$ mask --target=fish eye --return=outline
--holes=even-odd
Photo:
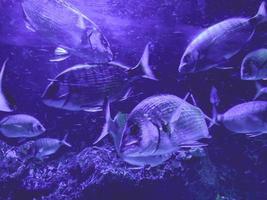
[[[101,39],[100,37],[102,45],[106,48],[110,45],[109,44],[106,39],[105,39],[103,35],[101,35]]]
[[[189,63],[191,58],[190,54],[186,54],[184,57],[184,62],[188,63],[188,61]]]
[[[130,130],[130,134],[133,135],[137,135],[138,134],[140,129],[138,125],[135,124],[131,126]]]
[[[254,63],[252,62],[247,62],[245,65],[245,67],[244,72],[248,74],[252,74],[253,73],[253,69]]]
[[[39,124],[36,126],[37,130],[41,131],[43,129],[41,125]]]

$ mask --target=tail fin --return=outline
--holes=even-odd
[[[5,95],[3,89],[3,79],[4,73],[6,66],[7,63],[9,59],[7,58],[4,62],[2,66],[2,68],[0,72],[0,111],[8,112],[12,112],[13,110],[10,106],[10,104]]]
[[[157,80],[157,79],[154,74],[150,66],[149,65],[149,59],[150,49],[152,45],[151,43],[148,43],[145,48],[142,56],[139,62],[135,67],[128,70],[129,74],[134,76],[142,74],[141,76],[145,78],[151,79],[153,80]]]
[[[256,84],[256,88],[257,90],[256,94],[253,99],[254,100],[258,99],[260,96],[267,93],[267,87],[262,86],[258,81],[254,84]]]
[[[66,141],[68,136],[68,134],[66,134],[61,142],[62,144],[68,147],[72,147],[72,145]]]
[[[218,94],[218,93],[217,89],[213,86],[211,89],[210,96],[210,102],[212,105],[212,121],[216,123],[212,123],[208,126],[211,127],[215,124],[217,123],[217,115],[218,117],[217,106],[219,105],[220,101]]]
[[[257,23],[255,24],[260,24],[266,22],[267,22],[267,16],[266,5],[265,1],[263,1],[260,6],[256,15],[252,18],[251,17],[251,21]]]
[[[204,115],[205,119],[209,121],[209,127],[208,125],[209,128],[213,126],[215,124],[217,124],[216,119],[217,118],[213,119],[215,118],[211,118],[202,111],[203,115]],[[195,99],[193,95],[194,94],[188,93],[185,98],[189,99],[188,98],[188,94],[191,99],[193,104],[193,105],[197,107],[197,104]]]
[[[93,143],[94,145],[98,143],[100,141],[106,136],[109,134],[109,125],[111,121],[113,121],[111,117],[110,110],[110,104],[108,100],[104,100],[106,101],[105,104],[106,104],[105,109],[106,112],[105,117],[105,123],[102,129],[102,131],[100,135],[97,140]]]

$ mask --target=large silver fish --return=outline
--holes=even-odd
[[[237,105],[231,108],[224,113],[219,115],[215,107],[219,104],[214,102],[216,102],[217,101],[213,101],[212,106],[213,104],[213,117],[218,123],[222,123],[227,129],[235,133],[243,133],[248,135],[249,136],[255,136],[267,133],[267,101],[252,101],[240,104]],[[212,99],[218,99],[217,94],[211,93],[216,96],[212,97],[210,98]]]
[[[66,143],[67,136],[68,135],[66,135],[63,140],[60,140],[52,138],[43,138],[39,139],[34,142],[34,149],[35,157],[39,159],[42,159],[57,152],[61,146],[66,145],[64,146],[71,147],[71,143],[70,145],[67,141]]]
[[[215,67],[220,68],[224,68],[223,64],[240,51],[244,46],[251,39],[254,34],[256,27],[267,20],[267,15],[266,11],[265,2],[263,2],[260,6],[258,13],[254,17],[250,18],[232,18],[221,22],[210,27],[198,35],[189,45],[186,49],[182,57],[179,68],[179,72],[184,73],[193,73],[210,69]]]
[[[183,147],[194,147],[204,145],[198,141],[204,138],[210,138],[207,125],[205,121],[205,116],[199,108],[190,104],[176,96],[172,95],[156,95],[148,98],[139,103],[132,111],[129,115],[118,114],[113,121],[110,117],[110,113],[106,115],[106,124],[105,124],[101,135],[95,143],[99,142],[104,137],[109,133],[113,136],[114,142],[118,152],[122,159],[131,164],[141,166],[149,165],[153,166],[157,165],[170,158],[171,153]]]
[[[244,80],[266,80],[267,78],[267,49],[259,49],[257,50],[252,52],[245,56],[245,57],[243,60],[241,67],[241,79]]]
[[[3,64],[1,69],[0,76],[0,111],[7,112],[12,112],[14,110],[11,104],[5,94],[3,90],[4,90],[3,87],[3,79],[4,73],[8,59],[6,59]]]
[[[85,15],[72,5],[62,0],[22,0],[22,6],[25,17],[25,23],[28,29],[39,34],[44,38],[50,42],[53,46],[57,47],[55,51],[56,58],[52,59],[52,61],[59,61],[67,58],[72,55],[82,58],[86,61],[92,63],[103,63],[112,60],[113,56],[108,42],[94,22],[93,22]]]
[[[126,98],[130,91],[131,83],[142,76],[148,78],[155,79],[155,78],[148,64],[150,43],[148,44],[145,49],[142,57],[138,65],[132,69],[117,63],[110,63],[94,65],[78,65],[70,68],[62,72],[54,79],[51,82],[46,89],[43,96],[43,101],[46,105],[67,110],[78,111],[84,110],[85,111],[93,112],[102,110],[104,104],[104,100],[107,99],[111,102]]]
[[[12,138],[27,137],[25,138],[34,137],[40,135],[46,131],[46,130],[39,120],[29,115],[23,114],[17,114],[15,115],[11,115],[4,118],[0,121],[0,131],[3,135],[7,137]]]

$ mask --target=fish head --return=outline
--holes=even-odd
[[[74,104],[70,98],[70,93],[68,85],[60,84],[60,82],[56,80],[52,80],[45,90],[42,96],[42,100],[44,104],[50,107],[58,108],[68,110],[75,110],[79,109],[80,111],[80,107],[74,106],[77,104]]]
[[[258,76],[259,72],[260,74],[260,70],[257,66],[257,63],[254,61],[250,59],[245,59],[242,64],[241,67],[241,79],[244,80],[256,80],[261,79]]]
[[[90,62],[95,63],[105,63],[110,61],[113,60],[113,54],[111,50],[110,45],[108,41],[102,33],[96,29],[91,30],[90,29],[86,30],[81,39],[81,43],[78,54],[81,54],[78,56],[82,57]]]
[[[182,57],[179,68],[179,72],[182,73],[193,73],[197,71],[197,65],[199,62],[199,54],[197,50],[186,50],[183,56]]]
[[[149,121],[140,123],[136,122],[130,122],[128,121],[123,133],[123,136],[121,145],[120,150],[121,154],[125,157],[134,157],[147,156],[151,155],[155,152],[157,145],[159,136],[157,127],[150,122]]]
[[[31,128],[32,132],[32,136],[33,135],[37,136],[43,134],[46,130],[46,129],[40,122],[36,120],[32,125],[32,130]]]

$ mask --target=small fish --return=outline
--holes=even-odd
[[[66,143],[67,136],[68,135],[66,135],[63,140],[61,140],[50,138],[42,138],[35,141],[34,144],[35,157],[39,159],[44,159],[44,158],[57,152],[60,147],[64,145],[68,147],[71,147],[71,143],[70,145],[67,141]]]
[[[102,139],[108,134],[112,135],[116,148],[123,160],[131,164],[142,166],[149,165],[154,166],[159,164],[168,159],[173,152],[184,147],[189,147],[204,146],[198,140],[210,137],[205,119],[205,116],[199,108],[190,104],[182,99],[173,95],[156,95],[148,98],[139,103],[132,111],[129,115],[123,115],[119,113],[114,120],[110,118],[109,107],[107,107],[106,121],[101,136],[97,139],[95,143],[99,142]]]
[[[189,45],[186,49],[182,57],[179,68],[179,72],[184,73],[194,73],[207,70],[211,68],[219,68],[223,69],[225,68],[223,64],[240,51],[250,40],[254,34],[256,27],[263,22],[267,21],[267,15],[266,11],[265,2],[262,2],[259,9],[257,14],[251,18],[234,18],[228,19],[212,26],[207,29],[198,35]]]
[[[219,123],[223,124],[227,129],[235,133],[243,133],[248,135],[249,136],[257,136],[262,134],[267,133],[267,101],[251,101],[245,103],[239,104],[231,108],[223,114],[218,114],[217,109],[216,111],[216,106],[213,102],[214,111],[213,114],[213,118]]]
[[[23,9],[26,27],[31,31],[38,34],[47,40],[51,45],[55,47],[55,58],[51,59],[51,61],[61,61],[66,59],[72,55],[83,59],[87,62],[94,63],[103,63],[111,61],[113,57],[109,44],[107,40],[100,31],[96,24],[72,5],[62,0],[46,1],[48,0],[23,0],[21,4]]]
[[[25,138],[34,137],[38,136],[45,132],[46,130],[42,124],[35,118],[29,115],[23,114],[18,114],[14,115],[11,115],[4,118],[0,121],[0,132],[5,136],[10,138],[14,138],[25,137]]]
[[[3,79],[4,73],[8,59],[6,59],[3,64],[2,67],[0,74],[0,111],[7,112],[12,112],[14,110],[11,106],[11,104],[5,95],[3,89]]]
[[[61,73],[54,79],[51,82],[46,89],[43,95],[43,101],[47,106],[74,111],[82,111],[94,112],[101,111],[106,99],[111,102],[126,99],[131,92],[131,84],[136,80],[142,77],[152,79],[156,79],[148,64],[149,56],[150,42],[146,47],[139,63],[134,68],[130,68],[117,63],[112,62],[103,64],[91,65],[77,65],[66,70]]]
[[[267,49],[259,49],[257,50],[252,52],[245,56],[245,57],[243,60],[241,67],[241,79],[244,80],[267,80]]]

